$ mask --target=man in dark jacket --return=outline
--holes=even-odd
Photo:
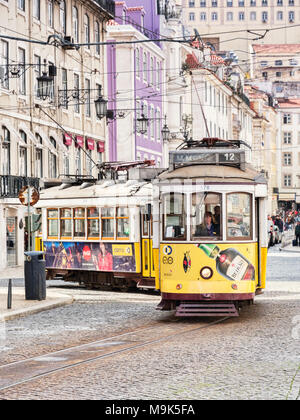
[[[295,233],[296,237],[297,245],[300,246],[300,222],[298,222],[296,226]]]

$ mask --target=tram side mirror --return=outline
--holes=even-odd
[[[151,219],[152,212],[152,208],[151,204],[147,204],[146,207],[146,220],[149,222]]]

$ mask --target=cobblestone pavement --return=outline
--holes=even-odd
[[[262,296],[258,297],[254,306],[244,308],[240,317],[181,336],[172,337],[165,341],[53,374],[44,378],[0,392],[0,399],[170,399],[293,399],[300,398],[300,375],[297,371],[300,365],[299,347],[300,339],[300,258],[275,251],[271,251],[269,261],[269,290]],[[154,323],[167,326],[172,334],[179,328],[207,326],[211,320],[177,319],[168,313],[155,312],[152,302],[81,302],[73,305],[6,323],[6,349],[0,353],[1,364],[34,356],[115,335]]]

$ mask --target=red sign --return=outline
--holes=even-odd
[[[64,144],[67,146],[71,146],[72,144],[72,136],[66,133],[64,135]]]
[[[97,152],[99,153],[103,153],[105,150],[105,143],[100,141],[98,141],[97,144]]]
[[[84,144],[84,138],[81,136],[76,136],[76,140],[75,144],[77,148],[83,148]]]
[[[89,138],[87,138],[86,141],[86,146],[88,150],[94,150],[95,148],[95,143],[93,139]]]

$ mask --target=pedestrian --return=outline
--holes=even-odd
[[[295,232],[296,240],[297,245],[295,246],[300,246],[300,222],[298,222],[296,226]]]

